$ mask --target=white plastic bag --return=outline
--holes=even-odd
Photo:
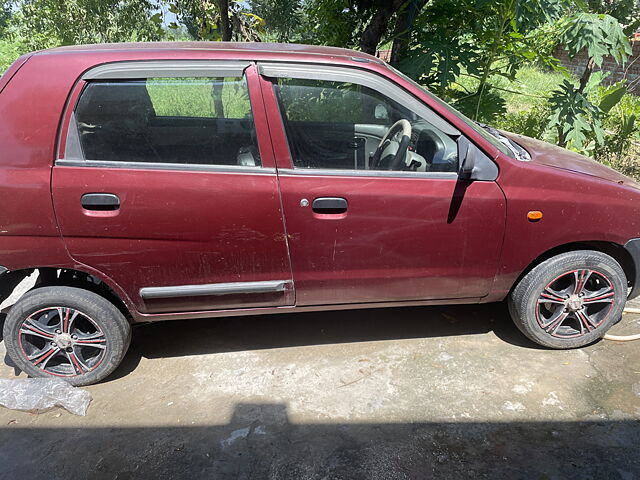
[[[0,379],[0,405],[10,409],[39,413],[60,405],[71,413],[76,415],[85,416],[88,406],[92,399],[91,395],[88,391],[72,386],[60,379],[36,378],[10,380],[6,379]]]

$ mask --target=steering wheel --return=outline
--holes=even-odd
[[[372,164],[378,168],[381,160],[391,154],[396,144],[398,145],[397,149],[393,158],[388,167],[388,170],[398,170],[400,166],[405,159],[411,136],[412,130],[411,123],[405,119],[400,119],[392,125],[381,140],[372,157]],[[395,137],[400,133],[402,134],[399,141]]]

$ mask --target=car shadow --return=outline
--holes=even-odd
[[[492,332],[503,341],[522,348],[544,349],[522,335],[511,320],[505,302],[489,304],[422,307],[405,307],[279,314],[238,317],[226,317],[192,320],[168,321],[134,326],[132,344],[122,364],[107,381],[125,376],[136,368],[141,358],[161,358],[304,346],[436,337],[447,337],[480,334]]]
[[[131,345],[123,362],[105,382],[114,381],[127,375],[134,371],[142,358],[162,358],[292,347],[436,337],[447,337],[480,334],[492,332],[503,341],[522,348],[544,349],[523,336],[510,319],[506,302],[488,304],[421,307],[405,307],[279,314],[239,317],[222,317],[192,320],[169,321],[134,325]],[[4,363],[13,368],[17,376],[21,372],[6,354]],[[0,326],[4,319],[0,317]]]

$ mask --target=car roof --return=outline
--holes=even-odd
[[[379,58],[362,52],[336,47],[321,46],[287,43],[239,42],[139,42],[137,43],[114,43],[66,46],[42,50],[37,54],[106,52],[104,51],[117,52],[163,51],[184,52],[198,50],[202,51],[229,52],[263,54],[279,54],[285,57],[294,57],[298,55],[315,55],[329,59],[339,57],[346,59],[384,64]]]

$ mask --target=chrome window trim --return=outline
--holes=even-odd
[[[144,287],[140,289],[139,293],[142,298],[146,300],[168,298],[202,296],[215,296],[241,294],[252,294],[284,292],[292,282],[289,280],[273,280],[271,281],[239,282],[174,286],[156,287]]]
[[[251,65],[250,61],[201,60],[200,60],[138,60],[107,63],[92,68],[83,74],[81,78],[86,81],[97,80],[112,80],[143,79],[161,77],[167,78],[192,77],[242,77],[246,68]]]
[[[311,169],[299,168],[297,169],[278,169],[278,174],[285,176],[311,175],[314,176],[333,176],[356,177],[402,178],[429,179],[458,179],[458,172],[425,172],[403,171],[369,170],[343,170],[321,169]]]
[[[55,166],[83,167],[94,168],[119,168],[123,169],[156,170],[189,171],[245,174],[273,174],[277,173],[275,168],[270,168],[235,165],[188,164],[149,162],[102,161],[94,160],[86,160],[59,159],[55,161]]]
[[[297,63],[258,62],[258,70],[261,75],[272,78],[293,78],[354,83],[368,87],[386,96],[419,115],[444,133],[451,136],[458,136],[462,133],[452,125],[443,119],[425,104],[391,81],[375,73],[353,67],[343,66],[314,65],[311,69],[309,65]]]

